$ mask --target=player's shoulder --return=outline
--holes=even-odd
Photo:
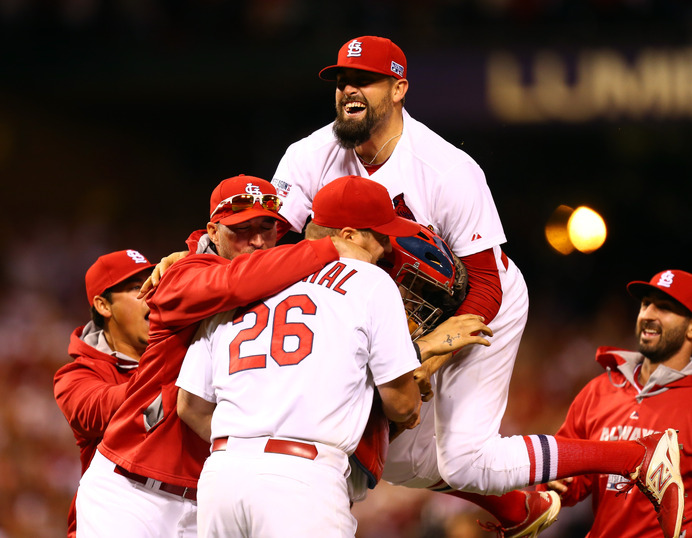
[[[465,166],[481,169],[474,158],[452,141],[446,139],[423,123],[406,114],[404,120],[407,133],[408,147],[414,157],[430,166],[440,169],[447,169],[451,167]]]
[[[621,399],[623,398],[629,401],[629,396],[627,395],[631,389],[631,386],[621,372],[614,370],[596,375],[585,383],[573,399],[571,405],[576,408],[583,409],[591,409],[593,414],[595,409],[606,406],[610,406],[607,402],[619,401],[618,405],[622,404]]]
[[[117,361],[114,357],[98,352],[90,354],[86,353],[75,356],[72,361],[65,364],[58,369],[54,375],[53,381],[55,385],[59,383],[69,383],[74,380],[87,378],[110,382],[120,382],[129,376],[130,370],[124,374],[117,368]]]
[[[332,125],[331,123],[314,131],[308,135],[292,143],[288,148],[287,153],[310,153],[323,151],[327,151],[338,144],[332,130]]]

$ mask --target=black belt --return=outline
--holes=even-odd
[[[264,449],[264,453],[275,453],[295,456],[307,459],[314,460],[318,454],[317,448],[312,444],[295,441],[280,439],[269,439]],[[228,437],[214,439],[212,446],[212,451],[226,450],[228,442]]]
[[[148,486],[158,490],[178,496],[190,500],[197,501],[197,489],[193,488],[169,484],[151,479],[155,484]],[[150,479],[144,476],[129,471],[116,464],[114,472],[142,485],[147,486]]]

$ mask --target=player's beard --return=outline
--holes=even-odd
[[[340,146],[345,149],[353,149],[370,140],[373,132],[378,126],[382,124],[384,119],[388,113],[388,108],[386,102],[382,101],[376,106],[371,106],[369,102],[364,98],[354,99],[344,98],[336,105],[337,115],[333,127],[333,132]],[[365,117],[358,120],[348,118],[348,116],[345,111],[345,104],[353,101],[357,101],[365,103],[367,107]]]
[[[680,350],[685,341],[686,325],[682,325],[665,330],[658,324],[653,324],[650,322],[640,322],[637,328],[637,338],[639,343],[638,348],[640,353],[649,359],[652,363],[657,364],[664,362],[670,358]],[[641,338],[642,330],[650,326],[656,328],[660,328],[660,335],[656,343],[642,343]]]

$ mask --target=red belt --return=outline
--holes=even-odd
[[[279,439],[269,439],[264,449],[264,453],[274,453],[295,456],[307,459],[314,460],[318,454],[317,448],[312,444],[295,441]],[[214,439],[212,446],[212,451],[226,450],[228,442],[228,437]]]
[[[197,501],[197,489],[193,488],[163,483],[129,471],[116,464],[114,472],[123,476],[133,481],[146,486],[152,481],[154,483],[148,487],[150,487],[190,500]]]

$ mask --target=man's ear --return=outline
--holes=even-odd
[[[400,79],[395,82],[393,87],[392,94],[392,98],[395,103],[401,102],[404,99],[408,89],[408,83],[407,79]]]
[[[112,315],[111,308],[111,303],[102,296],[96,296],[94,299],[94,307],[99,314],[105,319],[109,319]]]
[[[220,232],[218,223],[208,222],[207,225],[207,233],[211,241],[214,245],[218,247],[219,243],[219,234]]]
[[[347,240],[352,241],[354,236],[357,232],[358,231],[354,228],[350,227],[346,227],[342,229],[338,232],[337,236],[345,240]]]

